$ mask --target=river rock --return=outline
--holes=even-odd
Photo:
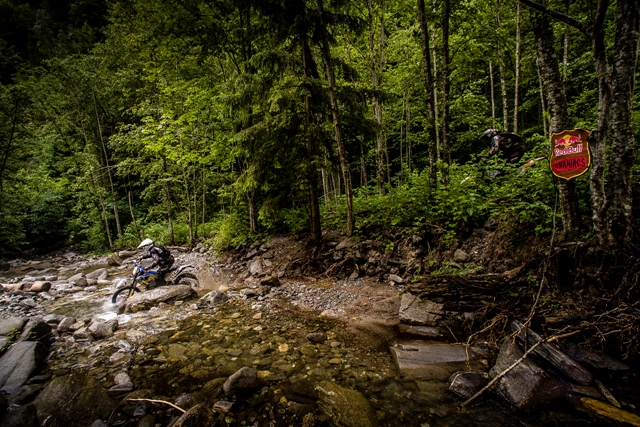
[[[437,322],[441,319],[444,313],[444,308],[443,304],[438,304],[428,300],[423,300],[416,296],[406,292],[402,297],[399,312],[399,317],[402,322],[416,325],[437,326]]]
[[[62,333],[69,332],[71,327],[76,323],[76,318],[72,317],[64,317],[59,323],[57,327],[57,332]]]
[[[34,281],[28,289],[24,289],[30,292],[34,292],[38,293],[43,292],[48,292],[51,288],[51,283],[47,281]]]
[[[118,256],[122,259],[125,259],[136,255],[137,253],[136,251],[124,250],[118,252]]]
[[[0,335],[4,336],[8,336],[16,334],[21,331],[23,327],[27,320],[27,318],[19,317],[13,317],[0,321]]]
[[[259,383],[259,381],[256,372],[252,369],[248,367],[243,367],[228,378],[223,385],[223,391],[226,396],[230,397],[248,390],[255,388]]]
[[[163,286],[149,291],[136,294],[127,299],[125,305],[125,312],[136,312],[156,306],[160,303],[172,303],[179,300],[184,301],[196,296],[196,292],[190,285],[179,285],[175,286]]]
[[[108,272],[106,268],[102,268],[95,270],[85,276],[88,279],[106,279],[108,275]]]
[[[625,371],[631,369],[627,365],[606,355],[598,353],[597,351],[591,349],[587,351],[575,344],[567,342],[562,344],[562,349],[571,357],[575,360],[579,361],[584,364],[587,364],[596,369],[615,371]]]
[[[31,318],[24,326],[22,332],[16,341],[40,341],[47,349],[50,345],[50,338],[52,329],[50,325],[45,322],[42,318]]]
[[[0,424],[4,427],[40,427],[40,425],[35,405],[31,404],[28,404],[23,406],[11,407],[0,420]]]
[[[10,337],[4,336],[0,336],[0,353],[1,355],[4,351],[4,350],[8,348],[12,342],[12,340]]]
[[[118,266],[122,265],[123,261],[121,257],[118,254],[114,253],[109,258],[107,262],[109,266]]]
[[[395,274],[390,274],[389,276],[389,280],[394,283],[397,284],[401,284],[405,282],[404,279],[399,276]]]
[[[454,372],[466,369],[468,364],[475,369],[480,369],[475,352],[467,349],[465,345],[458,344],[435,343],[424,341],[411,341],[413,342],[399,343],[390,348],[395,363],[401,373],[417,378],[446,381]]]
[[[181,416],[171,427],[194,427],[211,426],[215,421],[213,414],[207,405],[201,403],[194,406]]]
[[[13,344],[0,358],[0,391],[11,394],[17,390],[28,381],[28,380],[44,361],[48,353],[46,347],[41,343],[37,341],[24,341]]]
[[[204,295],[204,296],[199,299],[196,306],[200,309],[217,306],[219,304],[226,302],[229,298],[225,293],[218,290],[214,290]]]
[[[319,343],[323,342],[327,339],[327,335],[325,333],[321,332],[314,332],[307,335],[306,338],[310,341],[314,343]]]
[[[335,427],[370,427],[377,426],[377,422],[374,411],[367,400],[360,392],[342,387],[332,382],[326,381],[322,381],[316,387],[319,397],[318,404],[320,408],[330,420],[331,425]]]
[[[91,420],[102,419],[107,419],[117,404],[108,395],[106,390],[91,376],[86,372],[79,371],[52,380],[42,391],[34,401],[40,420],[47,420],[47,427],[63,427],[87,425]]]
[[[449,381],[449,390],[458,395],[466,399],[470,398],[482,389],[489,381],[487,377],[481,373],[470,371],[459,371],[452,375]]]
[[[72,276],[67,279],[68,282],[75,282],[79,279],[84,277],[84,273],[80,272],[82,273],[78,273]]]
[[[122,394],[131,392],[135,388],[128,374],[121,372],[114,377],[114,381],[115,385],[108,389],[108,394],[111,396],[116,396]]]
[[[110,337],[114,334],[118,327],[118,319],[114,319],[107,322],[93,322],[89,328],[89,332],[97,339],[102,339]]]
[[[43,321],[50,325],[54,326],[55,324],[56,328],[64,318],[64,316],[56,314],[50,314],[43,317]]]
[[[534,406],[539,403],[550,401],[564,394],[563,387],[559,380],[550,376],[534,362],[527,357],[500,379],[494,386],[495,391],[509,402],[519,407],[527,407]],[[523,356],[523,351],[512,340],[506,339],[501,346],[496,363],[489,373],[491,378],[495,378]]]

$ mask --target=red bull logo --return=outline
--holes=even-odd
[[[581,175],[587,171],[590,165],[590,154],[588,145],[589,131],[582,129],[574,129],[552,134],[552,154],[550,160],[550,165],[551,169],[556,176],[568,180]]]
[[[556,147],[560,146],[564,146],[566,147],[573,144],[582,142],[581,135],[566,135],[563,137],[555,140],[555,145]]]

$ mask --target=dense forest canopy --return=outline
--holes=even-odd
[[[191,243],[200,238],[211,239],[218,249],[246,244],[257,233],[291,232],[319,239],[322,228],[341,228],[350,234],[381,226],[437,226],[450,241],[461,231],[492,218],[533,233],[549,233],[557,219],[567,237],[591,237],[610,248],[630,242],[637,224],[637,143],[639,135],[640,107],[635,91],[640,1],[426,0],[122,0],[0,0],[0,256],[12,256],[24,249],[49,249],[71,243],[96,251],[134,245],[146,236],[164,243]],[[593,129],[592,171],[572,181],[557,180],[549,171],[550,133],[573,128]],[[488,127],[522,135],[526,152],[519,164],[507,164],[501,157],[486,158],[489,143],[478,139]]]

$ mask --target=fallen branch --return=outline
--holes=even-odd
[[[149,399],[140,398],[136,399],[128,399],[126,400],[133,401],[146,401],[154,403],[160,403],[168,405],[182,412],[182,413],[186,413],[187,412],[183,409],[169,402],[161,400]]]

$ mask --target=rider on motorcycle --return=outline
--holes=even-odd
[[[163,246],[154,244],[153,240],[146,238],[138,247],[138,249],[143,248],[148,249],[147,253],[141,256],[140,259],[144,259],[153,258],[153,263],[148,267],[151,269],[157,266],[158,268],[156,275],[156,283],[159,287],[165,284],[165,277],[167,273],[171,268],[175,260],[168,249]]]
[[[508,163],[517,163],[523,155],[525,151],[524,147],[519,143],[523,140],[519,135],[512,133],[503,133],[496,129],[487,129],[479,139],[481,140],[486,138],[490,138],[490,149],[486,157],[490,157],[494,155],[500,150],[502,151]]]

